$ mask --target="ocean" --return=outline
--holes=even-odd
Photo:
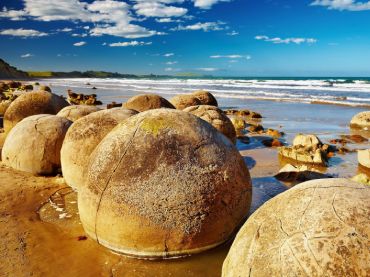
[[[105,104],[113,101],[121,102],[134,95],[144,93],[155,93],[166,97],[170,97],[177,94],[186,93],[196,90],[206,90],[211,91],[222,103],[229,104],[228,98],[242,101],[251,99],[256,100],[264,100],[303,103],[316,103],[316,102],[341,105],[370,107],[370,78],[345,78],[341,79],[325,78],[243,78],[160,78],[114,79],[50,79],[40,80],[44,83],[48,83],[57,88],[57,92],[64,92],[69,88],[76,92],[89,93],[94,85],[98,90],[94,91]]]

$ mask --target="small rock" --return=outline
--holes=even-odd
[[[366,174],[362,173],[357,175],[350,179],[352,180],[359,183],[366,185],[370,185],[370,180],[368,176]]]

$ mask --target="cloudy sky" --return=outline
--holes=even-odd
[[[56,71],[85,70],[101,70],[140,74],[176,74],[187,72],[202,74],[233,76],[370,76],[370,1],[344,0],[100,0],[93,1],[82,0],[0,0],[0,57],[12,64],[26,70],[52,70]]]

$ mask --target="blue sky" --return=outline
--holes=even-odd
[[[79,0],[0,0],[0,57],[23,70],[49,70],[60,71],[83,70],[101,70],[140,74],[176,74],[187,72],[202,74],[230,76],[370,76],[370,1],[342,0],[150,0],[99,0],[95,1]]]

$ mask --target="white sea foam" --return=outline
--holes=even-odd
[[[141,93],[157,93],[168,97],[169,96],[201,89],[210,91],[220,98],[245,99],[254,99],[311,103],[312,101],[354,106],[362,106],[370,104],[370,81],[356,80],[349,82],[343,79],[329,80],[261,80],[253,79],[249,80],[239,79],[182,79],[178,78],[164,79],[117,79],[109,78],[105,79],[87,78],[77,78],[75,79],[51,79],[41,80],[41,82],[50,84],[62,91],[69,88],[77,92],[81,90],[85,92],[94,86],[99,89],[93,92],[105,101],[105,99],[121,101],[122,98]]]

